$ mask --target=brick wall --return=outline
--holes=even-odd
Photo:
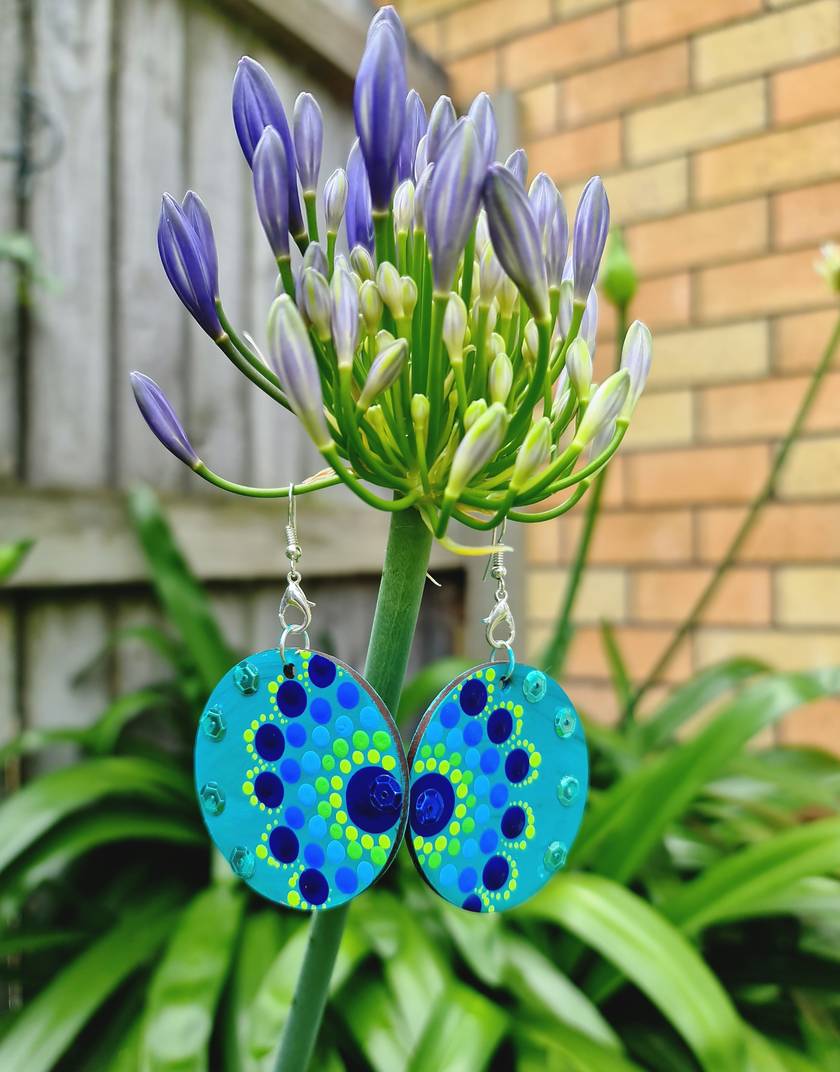
[[[436,0],[405,0],[398,5],[418,42],[446,64],[459,103],[466,104],[480,88],[516,90],[532,174],[545,169],[561,186],[572,209],[584,179],[596,171],[604,176],[615,222],[621,224],[642,279],[633,312],[655,331],[654,369],[649,389],[608,483],[607,510],[594,543],[592,568],[582,594],[577,638],[569,661],[570,689],[595,711],[609,718],[613,706],[597,631],[600,617],[612,618],[634,673],[645,673],[700,588],[767,471],[775,444],[789,421],[834,320],[826,290],[811,268],[820,241],[840,237],[840,3],[836,0]],[[778,502],[770,506],[699,630],[671,667],[672,680],[730,653],[753,653],[786,668],[840,661],[840,370],[828,380],[804,438],[791,457]],[[581,520],[579,514],[528,530],[530,639],[539,650],[557,607]],[[787,723],[784,736],[840,745],[840,708],[826,705],[803,712]],[[602,370],[612,358],[613,319],[605,309],[599,346]]]

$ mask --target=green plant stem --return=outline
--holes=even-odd
[[[566,586],[562,607],[553,633],[543,657],[543,665],[551,676],[557,677],[562,673],[573,633],[572,626],[572,616],[588,559],[592,541],[599,514],[607,468],[603,468],[594,479],[591,493],[586,504],[583,526],[575,552]],[[620,365],[621,354],[627,330],[627,305],[617,307],[618,329],[616,341],[616,366]]]
[[[840,318],[838,318],[828,342],[816,367],[790,427],[781,444],[765,483],[750,505],[745,517],[707,584],[658,660],[629,701],[626,717],[631,717],[641,699],[660,678],[685,640],[697,625],[709,603],[716,593],[725,575],[734,563],[753,528],[763,507],[774,497],[780,475],[793,445],[800,435],[840,342]]]
[[[365,668],[365,678],[391,712],[397,709],[423,591],[432,538],[431,533],[415,509],[392,514],[387,547]],[[344,906],[315,914],[312,920],[307,948],[280,1047],[274,1072],[307,1072],[326,1002],[332,971],[346,921],[348,907]]]

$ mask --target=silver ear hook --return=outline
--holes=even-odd
[[[311,607],[315,605],[305,594],[301,585],[302,577],[296,566],[302,556],[302,550],[299,543],[296,525],[296,503],[294,497],[294,484],[290,484],[288,499],[288,520],[285,528],[286,542],[286,556],[291,566],[285,578],[287,585],[280,602],[278,617],[283,627],[280,642],[281,659],[286,663],[285,648],[289,634],[302,634],[302,639],[306,647],[310,646],[308,628],[312,621]],[[301,622],[288,622],[287,617],[288,612],[292,607],[302,614]]]
[[[496,580],[495,603],[487,617],[482,619],[486,627],[485,634],[488,643],[493,650],[494,655],[497,650],[506,649],[508,656],[508,668],[501,680],[504,685],[512,677],[515,667],[515,658],[512,645],[516,634],[514,618],[510,606],[505,580],[507,571],[503,561],[504,551],[497,548],[490,555],[485,573],[485,579],[489,575]],[[494,545],[499,548],[503,540],[506,526],[505,518],[494,534]],[[507,636],[496,636],[497,629],[504,626],[507,630]]]

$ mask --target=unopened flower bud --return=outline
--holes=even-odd
[[[560,287],[560,297],[557,322],[561,334],[564,339],[568,336],[571,328],[573,315],[574,295],[573,285],[571,279],[564,279]]]
[[[428,159],[427,151],[428,141],[425,134],[419,139],[415,155],[414,169],[415,182],[419,182],[420,178],[427,169],[430,163]]]
[[[416,232],[425,232],[425,212],[429,188],[435,165],[429,164],[421,172],[416,186],[414,200],[414,228]]]
[[[390,14],[394,17],[372,24],[354,84],[353,102],[355,123],[368,177],[373,209],[379,212],[387,210],[391,202],[405,123],[405,101],[407,93],[405,63],[405,41],[404,32],[396,12],[391,9]]]
[[[348,185],[346,173],[342,168],[337,168],[327,179],[324,190],[324,208],[327,233],[335,235],[338,231],[346,208],[348,193]]]
[[[463,118],[443,145],[435,167],[425,207],[425,220],[435,293],[444,294],[451,289],[461,257],[472,229],[482,193],[485,170],[485,156],[476,128],[471,119]]]
[[[578,335],[585,340],[589,348],[590,353],[594,359],[596,347],[599,310],[598,291],[593,286],[587,299]]]
[[[500,315],[505,319],[511,319],[515,310],[519,295],[516,285],[510,277],[505,275],[498,297],[500,311]]]
[[[589,180],[581,195],[575,218],[573,245],[574,296],[576,302],[584,303],[596,279],[609,228],[609,204],[601,179],[596,176]]]
[[[522,348],[523,356],[529,364],[533,364],[536,360],[538,354],[539,344],[539,334],[535,320],[532,318],[527,323],[525,327],[523,343]]]
[[[441,96],[435,103],[430,114],[426,135],[425,152],[427,161],[432,163],[437,161],[444,143],[456,122],[456,113],[451,99],[447,96]]]
[[[414,184],[410,179],[406,179],[398,187],[394,196],[393,206],[395,231],[399,235],[407,235],[412,229],[414,218],[414,199],[415,189]]]
[[[267,126],[261,136],[252,158],[254,196],[261,224],[274,254],[277,258],[289,256],[289,185],[294,176],[290,174],[291,169],[282,138],[274,127]]]
[[[410,319],[413,315],[418,299],[418,289],[414,279],[410,276],[401,276],[402,288],[402,302],[405,319]]]
[[[398,179],[402,181],[413,177],[417,150],[420,140],[424,136],[427,125],[427,117],[424,104],[416,91],[412,89],[408,92],[405,102],[405,120],[402,141],[398,161]]]
[[[468,114],[475,124],[479,137],[484,149],[486,165],[488,165],[494,160],[498,141],[498,134],[493,105],[490,96],[485,92],[480,92],[469,107]]]
[[[377,286],[384,302],[395,320],[400,320],[404,318],[404,311],[402,301],[402,280],[395,266],[386,260],[379,265],[376,275]]]
[[[143,417],[154,434],[166,449],[187,465],[194,469],[200,460],[191,444],[183,427],[160,387],[149,377],[136,371],[129,374],[135,399]]]
[[[500,291],[504,280],[504,272],[493,250],[492,245],[488,242],[482,255],[478,274],[480,282],[479,293],[480,301],[482,305],[488,306]]]
[[[610,376],[596,389],[582,418],[573,441],[577,446],[582,448],[594,438],[602,428],[614,421],[621,411],[629,394],[630,384],[630,373],[625,369],[621,369]]]
[[[467,431],[483,413],[487,412],[488,404],[485,399],[479,398],[470,403],[465,410],[464,419],[464,427]]]
[[[400,339],[379,352],[372,363],[357,403],[357,408],[363,412],[370,406],[374,398],[394,384],[399,377],[405,365],[407,354],[407,344],[404,340]]]
[[[364,246],[358,245],[353,247],[350,253],[350,263],[353,269],[358,275],[362,281],[373,280],[376,274],[376,268],[371,254]]]
[[[534,179],[528,191],[528,197],[536,223],[545,244],[547,230],[553,219],[558,206],[559,193],[553,181],[545,172],[540,172]]]
[[[479,259],[483,256],[485,250],[490,244],[490,239],[486,212],[482,207],[478,213],[475,232],[475,246],[476,254]]]
[[[489,337],[486,348],[487,352],[491,359],[497,356],[501,353],[506,353],[506,344],[504,338],[496,332],[492,332]]]
[[[625,308],[629,305],[636,293],[638,282],[634,266],[622,237],[620,231],[613,231],[608,238],[601,275],[601,283],[606,299],[619,308]]]
[[[622,350],[621,367],[627,370],[630,376],[630,388],[621,416],[629,419],[645,387],[650,370],[652,358],[652,336],[646,325],[637,320],[630,327],[625,338]]]
[[[463,351],[467,327],[467,309],[461,297],[456,293],[452,291],[445,311],[443,323],[443,341],[451,362],[455,364],[463,359]]]
[[[393,344],[397,340],[391,332],[386,329],[381,329],[377,333],[375,339],[375,353],[378,354]]]
[[[310,241],[303,256],[302,265],[302,271],[311,266],[319,272],[326,278],[329,273],[326,255],[318,242]]]
[[[604,425],[592,440],[588,448],[588,460],[595,460],[605,451],[612,441],[616,431],[616,421],[612,420]]]
[[[268,321],[268,350],[272,364],[291,407],[321,451],[333,444],[326,423],[323,410],[323,397],[318,368],[307,329],[295,304],[289,296],[283,295],[272,303]]]
[[[527,176],[528,168],[528,160],[527,155],[524,149],[518,148],[508,156],[505,166],[524,188]]]
[[[414,394],[411,400],[410,410],[412,423],[417,433],[424,443],[427,437],[430,408],[429,398],[422,394]]]
[[[568,372],[565,367],[561,371],[554,388],[554,392],[551,413],[552,420],[556,420],[563,412],[571,398],[571,390]]]
[[[493,360],[488,373],[488,391],[491,402],[496,403],[506,404],[513,384],[513,365],[506,353],[500,352]]]
[[[567,257],[569,229],[565,205],[562,196],[558,191],[556,208],[553,216],[547,227],[545,239],[547,274],[550,288],[559,288],[562,281]]]
[[[592,363],[590,351],[586,341],[579,335],[571,344],[566,355],[566,369],[572,386],[579,400],[584,403],[588,403],[592,382]]]
[[[321,342],[329,341],[331,334],[332,304],[329,285],[324,275],[314,268],[308,267],[302,270],[299,284],[298,301],[304,316]]]
[[[293,133],[298,173],[304,193],[314,193],[317,189],[323,146],[324,131],[323,118],[320,107],[312,94],[303,92],[299,95],[295,103],[293,115]]]
[[[332,335],[339,368],[352,368],[353,361],[358,341],[359,325],[359,295],[356,286],[349,273],[338,269],[334,272],[331,283],[332,303]]]
[[[524,489],[548,464],[551,450],[551,420],[545,415],[531,427],[517,453],[510,482],[510,490],[518,492]]]
[[[458,499],[471,480],[486,466],[499,450],[504,440],[508,423],[508,414],[504,406],[499,403],[494,403],[471,424],[455,451],[444,496],[451,501]]]
[[[483,202],[487,211],[489,228],[494,250],[506,273],[514,280],[533,315],[541,320],[547,320],[549,316],[549,303],[548,286],[541,234],[523,188],[505,167],[499,164],[492,164],[488,170],[482,189]]]
[[[376,333],[379,328],[383,312],[384,306],[381,296],[374,282],[368,279],[362,285],[359,295],[359,305],[366,332],[371,335]]]

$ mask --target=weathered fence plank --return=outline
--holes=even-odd
[[[0,103],[0,153],[4,154],[0,162],[0,237],[8,236],[18,228],[17,203],[20,161],[14,156],[22,151],[20,121],[21,117],[22,69],[24,61],[22,28],[16,4],[11,0],[0,0]],[[16,294],[17,272],[9,261],[0,262],[0,478],[13,476],[17,468],[17,450],[19,422],[17,377],[18,347],[17,301]]]

